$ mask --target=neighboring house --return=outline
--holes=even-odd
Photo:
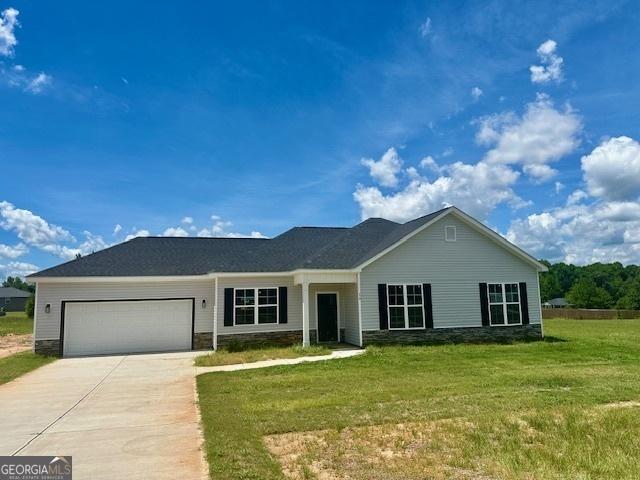
[[[24,311],[26,302],[32,293],[12,287],[0,287],[0,308],[7,312]]]
[[[542,306],[545,308],[566,308],[571,306],[568,301],[564,298],[553,298],[543,303]]]
[[[374,217],[351,228],[295,227],[272,239],[226,238],[180,238],[158,237],[138,238],[29,276],[28,280],[37,284],[34,333],[36,351],[64,355],[77,355],[219,348],[234,340],[241,342],[309,343],[341,341],[362,347],[370,343],[464,341],[534,337],[542,336],[538,272],[546,271],[546,267],[490,229],[453,206],[402,224]]]

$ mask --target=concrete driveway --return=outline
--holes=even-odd
[[[208,479],[201,449],[202,440],[196,403],[193,360],[196,352],[61,359],[0,387],[0,455],[69,455],[73,457],[73,475],[75,479],[111,479],[116,478],[139,479]]]

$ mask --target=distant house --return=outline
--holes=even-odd
[[[554,298],[547,301],[542,304],[543,308],[566,308],[571,306],[571,304],[564,298]]]
[[[4,309],[4,311],[24,311],[26,301],[31,295],[31,293],[23,290],[17,289],[13,287],[0,287],[0,308]]]

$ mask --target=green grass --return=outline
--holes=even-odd
[[[24,312],[9,312],[4,316],[0,317],[0,336],[11,334],[15,334],[20,335],[25,334],[29,334],[33,332],[33,319],[28,318]]]
[[[195,361],[196,366],[215,366],[247,363],[266,360],[296,358],[303,356],[327,355],[332,352],[329,348],[322,346],[315,345],[307,347],[296,346],[292,347],[269,347],[265,348],[249,349],[242,351],[229,351],[221,349],[214,353],[209,354],[197,357]]]
[[[55,358],[36,354],[29,352],[21,352],[4,358],[0,358],[0,385],[8,382],[22,375],[38,368],[55,360]]]
[[[283,479],[281,464],[266,448],[264,437],[268,435],[315,431],[297,444],[297,457],[290,457],[288,466],[299,473],[299,478],[316,478],[319,469],[325,473],[357,479],[458,478],[632,479],[640,472],[640,406],[640,367],[640,320],[587,321],[547,320],[545,324],[546,341],[500,345],[467,345],[375,347],[362,356],[334,361],[198,376],[197,381],[207,454],[212,479]],[[288,439],[284,437],[269,437],[271,443]]]

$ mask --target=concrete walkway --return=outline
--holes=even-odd
[[[196,404],[193,359],[199,352],[61,359],[0,387],[0,455],[60,455],[73,457],[73,478],[78,479],[199,479],[209,478],[200,448],[202,441]]]
[[[353,357],[365,353],[365,349],[342,349],[338,350],[334,350],[330,355],[308,356],[289,359],[283,359],[267,360],[249,363],[228,365],[205,367],[196,367],[196,375],[213,372],[223,372],[236,371],[284,365],[292,365],[309,362],[315,362],[336,359]]]

